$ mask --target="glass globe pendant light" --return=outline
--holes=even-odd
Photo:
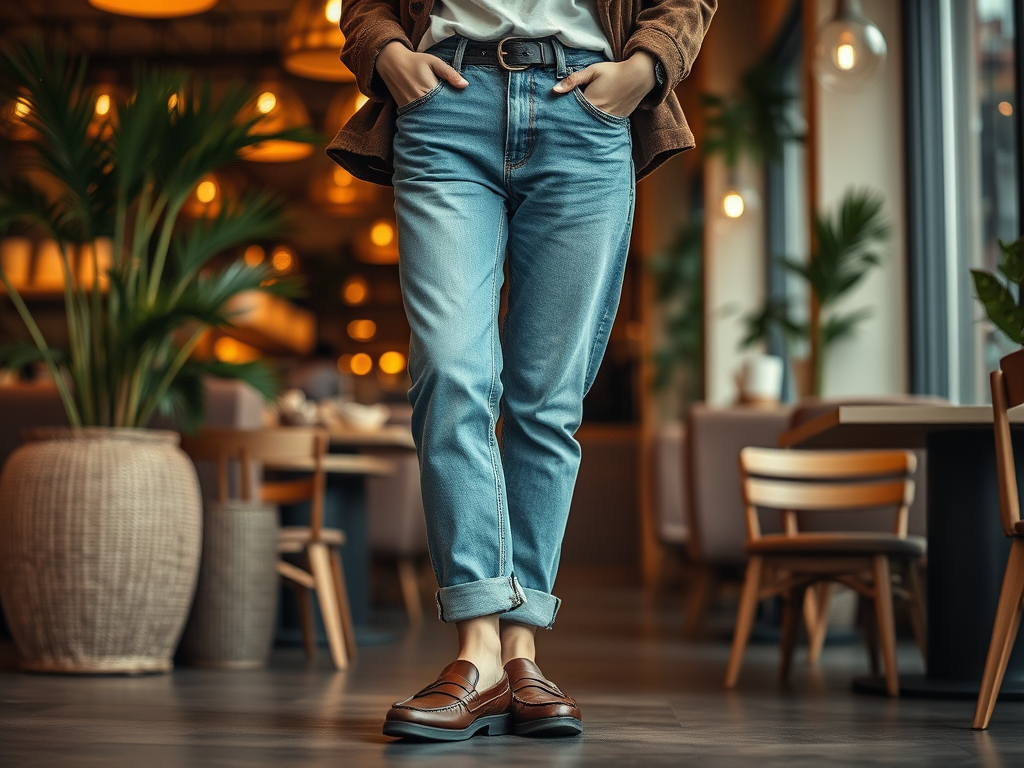
[[[851,92],[867,86],[874,82],[882,72],[887,53],[886,41],[877,26],[863,16],[860,0],[837,0],[836,12],[832,19],[818,31],[814,60],[814,70],[816,78],[823,87],[834,92]]]
[[[99,10],[121,15],[144,18],[170,18],[194,15],[210,10],[219,0],[89,0],[89,4]]]

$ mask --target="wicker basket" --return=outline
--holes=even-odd
[[[278,586],[276,541],[278,524],[277,507],[257,502],[243,501],[211,502],[207,500],[204,514],[203,556],[197,593],[181,644],[180,659],[189,665],[214,668],[249,669],[265,666],[270,653],[277,616]]]
[[[0,599],[24,669],[43,672],[82,673],[135,673],[171,670],[172,655],[185,623],[197,580],[201,542],[201,495],[192,461],[177,447],[179,436],[171,431],[93,428],[71,430],[54,428],[26,432],[26,443],[9,458],[0,477]]]

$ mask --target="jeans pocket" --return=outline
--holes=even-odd
[[[581,105],[584,110],[597,119],[610,124],[619,126],[629,123],[629,116],[620,116],[609,113],[593,105],[585,96],[581,88],[577,86],[573,91],[577,101]]]
[[[440,79],[437,84],[426,93],[410,102],[397,108],[397,115],[400,116],[420,107],[428,102],[442,90],[446,80]]]

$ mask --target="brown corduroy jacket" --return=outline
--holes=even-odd
[[[597,0],[598,18],[616,61],[625,60],[637,50],[646,51],[662,62],[665,83],[651,92],[631,115],[634,161],[637,179],[643,178],[671,156],[694,146],[693,137],[673,90],[689,73],[717,5],[717,0]],[[347,0],[343,5],[340,25],[347,40],[340,58],[355,74],[359,90],[371,99],[345,124],[327,149],[328,156],[360,179],[390,186],[393,173],[393,143],[397,105],[373,67],[378,53],[388,42],[399,41],[414,51],[428,27],[433,0]]]

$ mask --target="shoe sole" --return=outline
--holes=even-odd
[[[384,735],[411,740],[445,742],[466,740],[477,735],[495,736],[510,734],[512,724],[511,715],[506,714],[481,717],[465,728],[457,730],[398,721],[386,721],[383,727]]]
[[[552,717],[515,724],[513,728],[513,733],[522,736],[549,737],[568,737],[582,734],[582,722],[572,717]]]

